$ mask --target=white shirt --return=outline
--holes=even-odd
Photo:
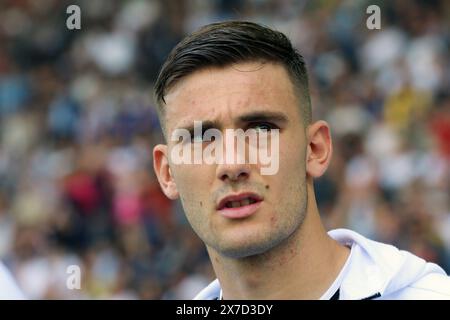
[[[10,272],[3,263],[0,262],[0,300],[20,300],[25,299],[24,295],[17,285]]]
[[[344,245],[351,246],[351,252],[344,266],[336,279],[327,291],[322,295],[321,299],[330,299],[339,287],[340,292],[339,300],[358,300],[370,298],[383,299],[450,299],[450,278],[441,267],[433,263],[428,262],[406,251],[400,250],[393,246],[368,239],[353,231],[345,229],[338,229],[328,232],[329,236]],[[199,300],[205,300],[218,299],[221,294],[221,287],[217,278],[200,292],[194,299]]]

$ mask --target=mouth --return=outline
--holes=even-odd
[[[217,209],[219,213],[227,218],[235,219],[240,218],[244,218],[249,216],[253,214],[260,206],[262,204],[263,198],[257,194],[253,193],[240,193],[242,194],[231,195],[224,198],[218,203]]]

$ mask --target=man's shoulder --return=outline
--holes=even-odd
[[[446,275],[442,274],[435,273],[431,273],[426,275],[417,281],[407,288],[406,292],[411,291],[411,293],[414,293],[415,297],[422,297],[430,299],[450,299],[450,277]]]
[[[364,296],[369,296],[376,291],[382,299],[450,299],[450,278],[443,269],[434,263],[426,261],[410,252],[399,249],[392,245],[383,243],[368,239],[354,231],[342,229],[330,231],[330,236],[342,243],[352,243],[353,256],[347,273],[342,284],[342,296],[346,299],[359,299]]]
[[[218,279],[217,279],[213,281],[193,298],[193,300],[215,300],[219,299],[220,295],[221,288]]]
[[[10,272],[4,264],[0,260],[0,300],[20,300],[25,299],[23,294],[17,285],[12,276]]]

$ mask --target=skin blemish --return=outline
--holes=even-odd
[[[269,189],[269,185],[266,185],[265,188],[268,189]]]
[[[201,208],[203,204],[201,200],[200,203]]]

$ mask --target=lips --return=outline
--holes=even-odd
[[[257,194],[247,192],[228,196],[220,200],[217,208],[218,212],[227,218],[233,218],[231,219],[242,218],[247,217],[253,214],[260,206],[263,200],[263,198]]]

